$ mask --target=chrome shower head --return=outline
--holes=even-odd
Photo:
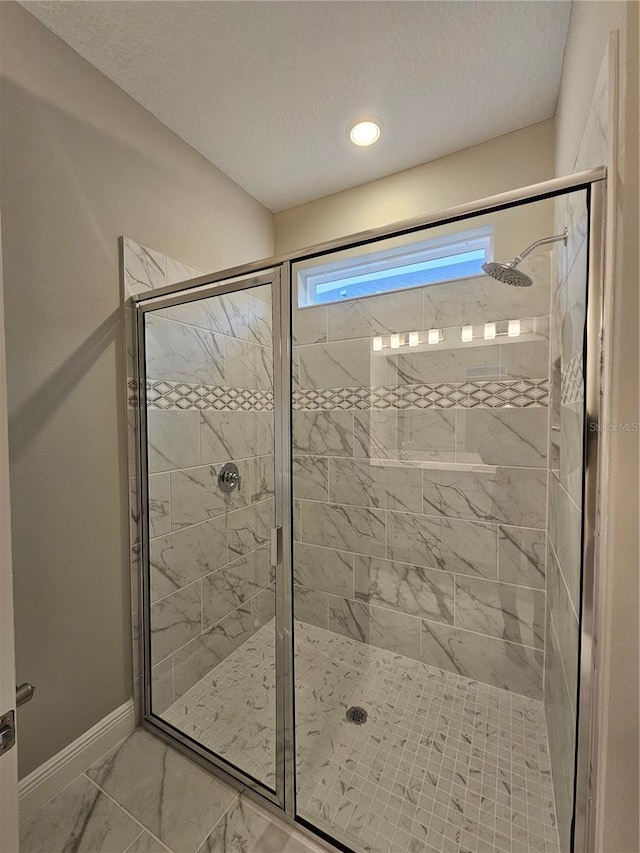
[[[546,238],[536,241],[515,258],[507,263],[489,262],[482,265],[482,269],[485,274],[501,282],[509,285],[519,287],[528,287],[532,285],[533,281],[528,275],[517,269],[522,260],[537,247],[563,240],[566,247],[568,232],[566,227],[562,234]]]
[[[504,264],[495,262],[490,262],[482,265],[483,271],[489,276],[501,282],[511,286],[522,287],[530,287],[533,283],[532,279],[527,275],[519,270],[511,263]]]

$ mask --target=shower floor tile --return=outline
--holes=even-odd
[[[458,676],[303,623],[296,623],[296,726],[298,750],[298,814],[356,850],[368,853],[559,853],[543,703]],[[226,659],[163,714],[163,718],[271,786],[274,778],[274,630],[269,624]],[[363,706],[369,718],[361,727],[344,719],[351,705]]]

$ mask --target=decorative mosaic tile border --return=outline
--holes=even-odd
[[[473,408],[477,407],[496,408],[522,408],[549,405],[549,379],[516,380],[410,385],[328,389],[312,390],[308,389],[293,391],[293,410],[403,409],[452,408]]]
[[[271,411],[273,407],[273,392],[267,391],[174,382],[161,380],[147,382],[147,408],[166,410],[174,409],[185,410],[195,409],[199,410],[232,411],[240,410],[251,411]],[[130,380],[128,404],[133,407],[137,407],[137,383]]]
[[[482,381],[425,385],[411,385],[297,390],[293,392],[293,407],[294,411],[311,410],[467,408],[524,408],[549,405],[549,382],[547,378],[538,380],[531,379],[496,381]],[[160,409],[235,411],[271,411],[273,407],[273,393],[268,391],[172,382],[161,380],[147,382],[147,399],[149,408]],[[129,382],[129,405],[137,406],[135,382]]]
[[[564,405],[583,402],[584,396],[583,352],[579,352],[571,358],[567,364],[563,367],[561,381],[561,403]]]

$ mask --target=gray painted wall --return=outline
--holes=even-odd
[[[132,696],[130,619],[123,346],[117,239],[122,233],[204,269],[219,269],[273,254],[273,224],[271,214],[160,123],[15,3],[0,3],[0,24],[2,56],[1,125],[2,159],[1,181],[10,429],[17,670],[17,678],[37,684],[36,699],[19,711],[21,776],[27,774]]]

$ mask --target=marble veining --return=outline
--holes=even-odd
[[[140,833],[141,829],[137,823],[85,776],[80,776],[20,828],[20,853],[57,853],[69,851],[76,853],[123,853]]]
[[[558,563],[553,550],[549,544],[547,560],[548,569],[547,582],[547,591],[549,614],[558,642],[559,653],[568,694],[575,710],[577,706],[577,689],[579,662],[579,650],[580,624],[572,603]]]
[[[353,415],[349,412],[295,412],[293,418],[293,430],[292,437],[294,453],[298,455],[352,456],[354,444],[353,431]]]
[[[174,320],[234,338],[248,339],[248,325],[247,321],[248,307],[248,296],[246,290],[234,293],[214,296],[181,304],[167,309],[167,317]]]
[[[301,501],[302,507],[301,538],[303,542],[314,545],[322,545],[353,552],[375,556],[385,556],[385,515],[383,511],[364,507],[357,507]]]
[[[275,824],[242,799],[238,798],[200,847],[198,853],[229,853],[234,850],[244,853],[254,850],[263,853],[283,853],[291,834]]]
[[[194,411],[151,411],[147,415],[147,429],[148,461],[150,473],[195,466],[199,464],[200,458],[198,425],[200,415]]]
[[[231,338],[225,338],[225,374],[226,384],[233,387],[254,389],[265,391],[273,389],[273,356],[271,347],[267,347]]]
[[[88,775],[101,789],[114,798],[152,833],[174,851],[195,851],[217,818],[222,816],[237,796],[232,789],[176,752],[157,738],[139,729],[88,770]]]
[[[151,540],[149,544],[151,593],[152,600],[157,600],[189,584],[223,565],[227,562],[227,542],[226,519],[222,516]]]
[[[354,412],[354,456],[359,457],[383,459],[387,458],[411,461],[454,461],[456,413],[449,411],[373,411]]]
[[[524,528],[499,526],[498,559],[498,574],[501,581],[539,589],[545,589],[546,555],[546,542],[547,538],[545,530],[533,530]]]
[[[347,552],[295,542],[294,547],[293,572],[295,582],[303,586],[331,593],[349,598],[354,598],[354,555]]]
[[[421,317],[422,303],[422,290],[417,288],[408,291],[377,295],[362,299],[354,299],[326,305],[328,336],[332,341],[387,334],[416,327],[416,318]],[[294,326],[298,323],[305,310],[301,309],[294,316]]]
[[[146,316],[146,373],[151,380],[161,380],[183,382],[199,382],[212,385],[225,385],[225,338],[214,333],[150,314]]]
[[[201,585],[197,583],[185,587],[158,601],[151,606],[151,646],[153,663],[157,663],[200,634],[202,629],[201,606]]]
[[[166,259],[164,255],[152,249],[143,246],[126,237],[123,239],[124,269],[125,298],[148,290],[152,290],[164,286],[166,282]]]
[[[373,646],[377,646],[414,659],[419,658],[420,638],[420,625],[419,621],[403,613],[380,607],[372,606],[359,601],[351,601],[329,594],[328,605],[328,628],[332,631]]]
[[[421,655],[423,662],[494,686],[538,700],[542,699],[543,652],[528,647],[437,623],[422,620]]]
[[[313,500],[328,501],[329,495],[328,489],[329,481],[329,461],[327,457],[319,456],[300,456],[293,457],[293,491],[296,498]]]
[[[384,362],[380,359],[372,359],[370,339],[366,338],[347,340],[300,347],[299,359],[300,367],[300,385],[305,388],[355,387],[381,383],[384,381]],[[381,373],[375,374],[376,369]]]
[[[180,697],[195,683],[232,652],[251,637],[251,625],[252,617],[250,603],[237,608],[224,617],[205,633],[201,634],[176,652],[173,659],[174,679],[174,690],[176,697]]]
[[[500,347],[496,345],[472,346],[454,349],[434,349],[434,351],[407,352],[387,359],[387,384],[414,385],[437,383],[462,383],[475,376],[484,380],[498,379],[500,375]],[[545,370],[538,375],[545,376]]]
[[[546,523],[546,502],[547,474],[545,469],[525,468],[504,468],[488,466],[484,470],[480,468],[468,471],[424,469],[423,474],[424,513],[430,515],[440,515],[486,522],[497,522],[543,529]]]
[[[239,460],[237,464],[241,478],[239,487],[231,493],[222,492],[218,483],[219,466],[211,465],[171,472],[171,522],[174,531],[220,515],[231,509],[239,508],[249,503],[251,499],[251,486],[249,460]]]
[[[229,512],[227,519],[227,534],[229,554],[231,558],[245,554],[260,547],[269,541],[271,529],[274,523],[274,508],[272,500],[266,500],[245,508]]]
[[[543,590],[531,590],[523,587],[475,578],[458,576],[456,580],[455,609],[455,623],[457,627],[533,647],[544,649],[545,596]]]
[[[548,414],[545,408],[531,408],[526,410],[514,409],[491,410],[487,409],[476,409],[459,412],[457,418],[456,461],[496,465],[534,467],[546,467]]]
[[[422,505],[422,472],[408,463],[404,465],[388,465],[372,459],[347,459],[335,457],[329,460],[329,500],[339,504],[363,506],[412,512],[420,512]]]
[[[446,518],[437,518],[390,511],[387,515],[387,557],[394,560],[446,571],[495,578],[497,574],[497,529],[492,525]]]
[[[273,453],[274,444],[273,429],[273,415],[269,412],[237,411],[224,411],[220,412],[203,412],[200,416],[200,450],[202,463],[224,462],[230,459],[237,460],[249,457],[265,456]]]
[[[403,613],[452,624],[454,619],[454,578],[447,573],[409,564],[355,555],[355,598],[367,603],[387,607]]]
[[[576,613],[580,610],[581,545],[581,536],[582,518],[580,509],[577,507],[552,473],[549,477],[549,490],[548,494],[549,508],[549,539],[559,563]]]
[[[298,813],[359,853],[445,853],[449,851],[559,853],[544,713],[542,703],[362,642],[305,624],[295,622]],[[275,693],[273,626],[268,626],[237,649],[162,715],[170,722],[270,785],[273,781],[275,746],[275,706],[268,698]],[[249,853],[286,852],[289,842],[246,808],[233,806],[210,834],[200,852],[229,850],[231,845]],[[344,721],[345,710],[352,704],[362,704],[369,713],[369,723],[359,728]]]

